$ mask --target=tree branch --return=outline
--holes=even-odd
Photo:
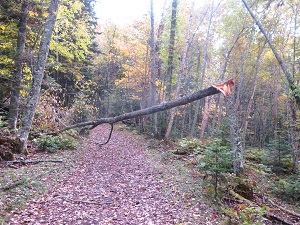
[[[172,101],[164,102],[158,105],[124,114],[114,117],[105,118],[101,118],[97,120],[84,122],[75,124],[53,133],[49,133],[49,135],[56,135],[67,130],[76,128],[81,127],[91,126],[90,130],[91,129],[101,124],[107,123],[111,124],[128,119],[151,114],[167,110],[178,106],[185,105],[197,100],[204,98],[204,97],[217,94],[221,92],[225,95],[230,93],[230,88],[232,88],[234,84],[233,80],[231,79],[221,84],[214,85],[191,94]]]

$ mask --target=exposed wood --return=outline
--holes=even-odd
[[[137,117],[151,114],[163,111],[179,106],[188,104],[192,102],[203,98],[207,96],[214,95],[220,93],[220,86],[221,88],[220,84],[218,85],[217,85],[219,89],[213,86],[203,89],[197,92],[195,92],[189,95],[171,101],[160,103],[162,104],[157,105],[147,108],[120,115],[115,117],[103,118],[98,119],[93,121],[89,121],[75,124],[58,131],[57,132],[49,133],[49,135],[56,135],[67,130],[72,129],[79,127],[85,127],[90,126],[91,129],[101,124],[107,123],[112,124],[121,121]],[[232,79],[231,79],[221,84],[225,86],[230,86],[234,84]],[[223,90],[228,91],[227,87],[222,89]]]
[[[234,86],[234,84],[233,79],[231,79],[226,82],[221,84],[213,85],[213,87],[214,87],[220,91],[224,96],[229,95],[231,92],[231,88],[235,87]]]

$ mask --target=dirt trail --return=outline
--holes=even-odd
[[[104,141],[104,136],[110,131],[108,126],[99,126],[92,133],[85,147],[81,149],[81,156],[75,160],[74,170],[62,179],[44,196],[36,201],[29,202],[26,208],[19,213],[14,215],[9,224],[90,224],[99,224],[103,225],[110,224],[150,225],[185,224],[218,224],[217,218],[210,207],[201,200],[201,188],[190,180],[181,177],[179,172],[171,166],[164,166],[160,159],[159,153],[155,156],[146,150],[149,141],[128,131],[119,129],[114,132],[110,142],[104,146],[98,146],[100,142]]]

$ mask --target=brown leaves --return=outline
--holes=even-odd
[[[22,224],[22,220],[31,224],[99,224],[103,225],[110,224],[210,224],[217,224],[222,218],[213,212],[210,206],[205,203],[203,199],[194,196],[200,195],[196,191],[195,184],[190,185],[190,181],[172,166],[162,165],[160,155],[156,153],[156,155],[147,153],[147,140],[130,132],[117,130],[113,133],[111,141],[105,146],[98,145],[106,140],[110,129],[109,125],[101,125],[95,129],[86,144],[76,154],[74,158],[74,170],[63,179],[46,195],[34,202],[29,203],[28,207],[12,218],[9,224]]]

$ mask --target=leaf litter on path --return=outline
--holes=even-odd
[[[126,130],[119,129],[113,132],[112,138],[108,144],[103,146],[98,144],[105,141],[105,134],[109,133],[110,126],[101,125],[93,130],[86,144],[80,147],[79,152],[73,160],[75,168],[55,184],[49,192],[37,200],[28,202],[25,209],[15,212],[8,224],[60,224],[99,224],[104,225],[108,224],[153,225],[162,225],[175,224],[179,225],[198,224],[219,224],[221,218],[217,217],[214,211],[203,199],[201,195],[201,187],[187,174],[182,175],[177,166],[167,165],[160,160],[160,154],[152,154],[147,148],[151,140],[147,140]]]

